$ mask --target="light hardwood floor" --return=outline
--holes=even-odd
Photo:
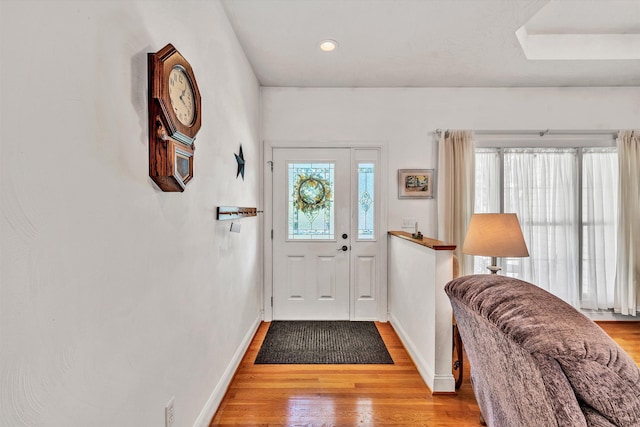
[[[433,395],[424,383],[390,323],[376,323],[394,361],[394,365],[253,365],[255,358],[268,328],[269,323],[263,323],[258,330],[210,426],[303,426],[307,427],[352,426],[409,426],[450,427],[479,426],[479,410],[469,382],[469,364],[465,363],[464,381],[457,395]],[[629,353],[640,367],[640,323],[622,322],[602,322],[601,326]]]

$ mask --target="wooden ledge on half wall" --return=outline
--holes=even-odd
[[[402,231],[389,231],[388,234],[394,236],[398,237],[435,250],[455,250],[457,245],[453,244],[447,243],[434,239],[426,237],[422,237],[421,239],[412,237],[412,234]]]

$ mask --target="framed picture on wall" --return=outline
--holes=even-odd
[[[413,198],[434,198],[435,182],[435,175],[433,169],[398,169],[398,199]]]

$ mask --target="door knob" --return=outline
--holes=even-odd
[[[346,251],[348,250],[348,246],[344,245],[342,247],[337,249],[338,253],[340,251]]]
[[[342,237],[343,239],[347,239],[348,237],[349,236],[345,233],[341,235],[343,236]]]

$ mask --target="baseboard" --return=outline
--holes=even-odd
[[[640,317],[636,316],[629,316],[616,313],[609,311],[600,311],[602,312],[594,311],[583,310],[580,312],[595,322],[601,321],[626,322],[636,322],[640,321]]]
[[[262,320],[262,315],[259,315],[254,322],[245,336],[220,380],[213,391],[204,407],[194,424],[194,427],[208,427],[220,404],[248,348],[251,343],[256,332]]]
[[[401,323],[393,313],[390,313],[390,322],[413,361],[420,375],[433,394],[435,381],[435,372],[428,364],[417,350],[416,346],[403,328]]]

